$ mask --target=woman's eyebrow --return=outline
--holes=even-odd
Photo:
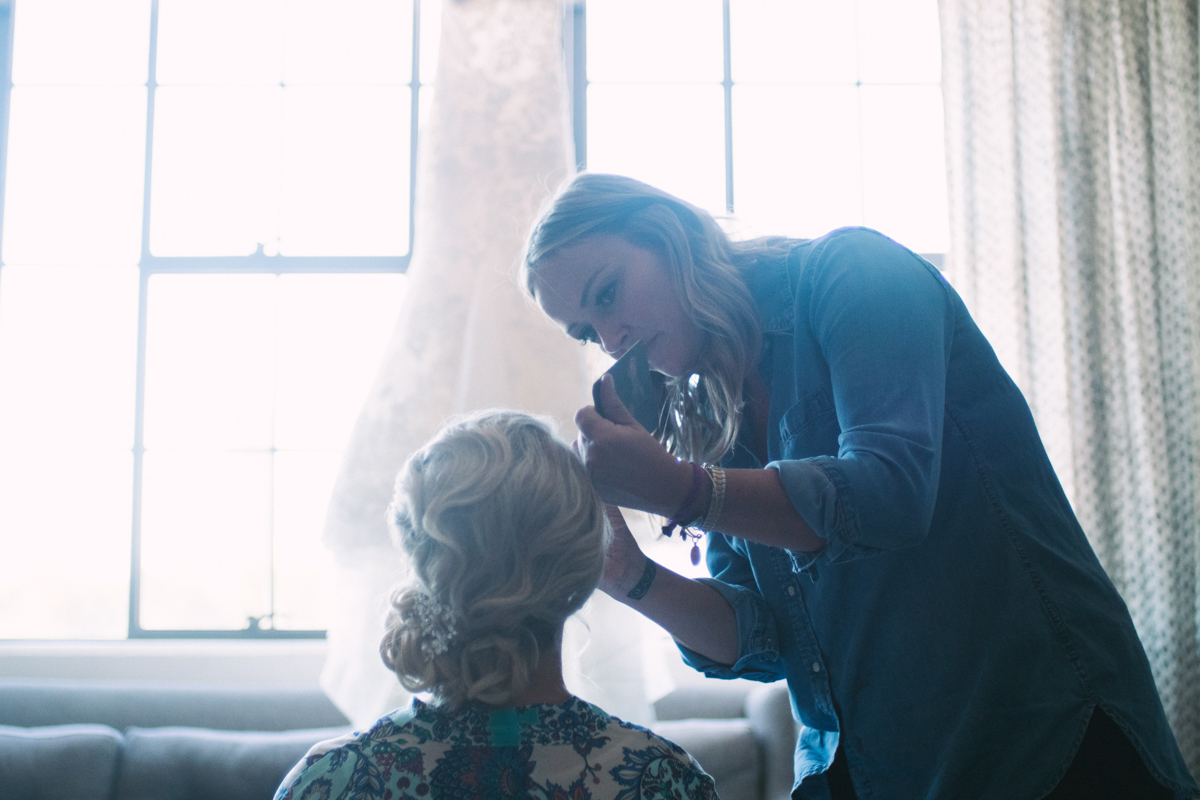
[[[589,293],[592,285],[601,272],[603,270],[597,270],[587,281],[584,286],[581,294],[580,307],[581,310],[586,307]]]

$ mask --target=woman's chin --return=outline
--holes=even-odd
[[[669,377],[676,377],[676,365],[670,363],[670,359],[664,359],[662,354],[658,345],[659,336],[656,335],[646,342],[647,361],[651,370],[660,373]]]
[[[659,373],[669,378],[673,379],[693,375],[698,370],[676,365],[667,365],[657,366],[652,362],[650,365],[651,370]]]

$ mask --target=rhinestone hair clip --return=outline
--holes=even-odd
[[[414,614],[425,635],[419,647],[426,657],[431,658],[446,653],[455,634],[455,618],[451,611],[422,589],[416,594],[413,607]]]

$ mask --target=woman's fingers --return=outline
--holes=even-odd
[[[580,431],[576,449],[587,468],[594,486],[606,502],[670,517],[687,493],[693,477],[690,466],[681,463],[667,452],[656,439],[638,424],[617,424],[603,418],[590,406],[577,412],[576,421]]]
[[[599,383],[600,405],[604,412],[604,417],[615,424],[626,426],[634,426],[640,429],[644,430],[624,404],[616,390],[613,377],[606,373],[601,378]]]
[[[632,538],[632,534],[626,522],[622,511],[619,506],[611,504],[605,504],[605,511],[615,535]]]
[[[578,410],[575,416],[575,423],[580,432],[580,438],[595,439],[601,428],[615,424],[600,415],[594,406],[589,405]]]
[[[601,590],[615,597],[623,596],[635,585],[643,571],[645,558],[624,519],[622,512],[617,506],[609,504],[605,509],[613,529],[613,538],[609,546],[606,556],[604,573],[600,585]]]

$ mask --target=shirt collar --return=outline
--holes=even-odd
[[[793,301],[794,297],[794,270],[789,269],[800,249],[797,245],[788,257],[778,257],[759,260],[746,271],[745,275],[748,287],[755,302],[756,313],[763,335],[789,333],[794,323]]]

